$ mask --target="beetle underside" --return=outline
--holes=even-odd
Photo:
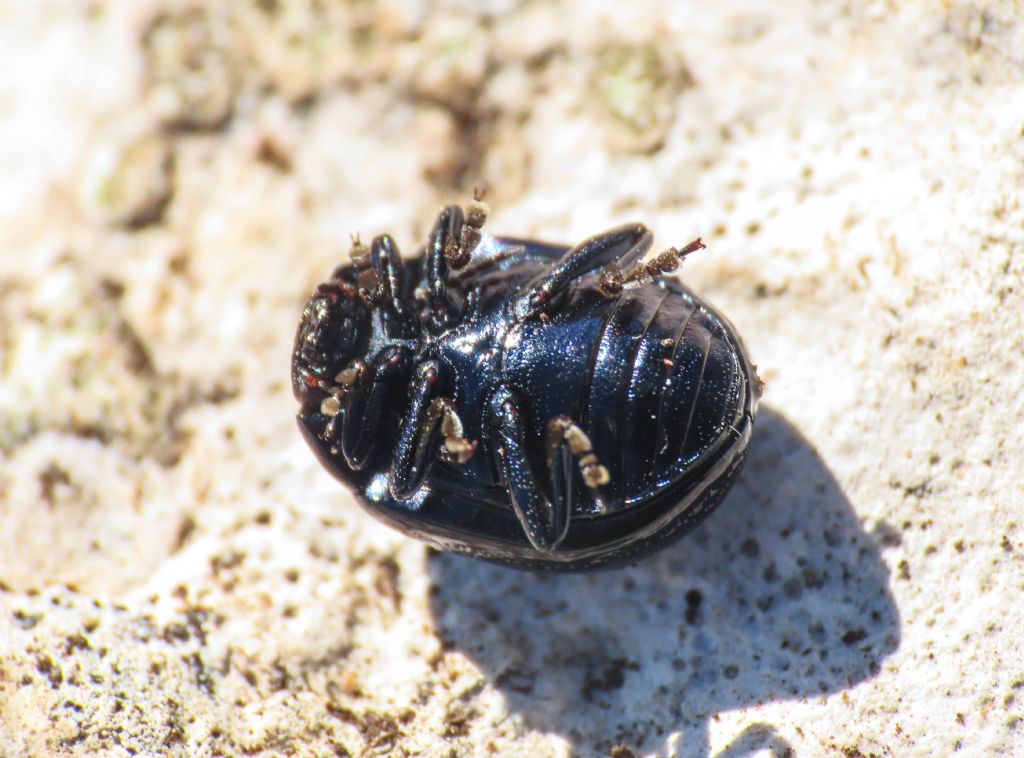
[[[651,245],[651,233],[640,224],[619,226],[569,249],[522,241],[495,240],[480,233],[487,213],[478,195],[465,211],[453,205],[441,211],[419,265],[405,265],[389,235],[376,237],[369,248],[354,238],[350,264],[337,269],[331,281],[317,287],[304,312],[292,361],[293,388],[303,407],[299,427],[326,467],[353,489],[370,512],[407,533],[443,548],[514,565],[579,570],[627,560],[660,546],[692,527],[719,501],[740,468],[750,436],[760,384],[738,338],[723,319],[713,321],[718,331],[704,339],[704,364],[710,348],[735,359],[735,376],[722,395],[732,410],[713,430],[728,428],[703,456],[677,465],[631,502],[606,495],[609,490],[625,492],[621,477],[638,478],[623,451],[618,457],[604,434],[598,451],[582,420],[565,411],[536,419],[537,407],[558,407],[558,398],[539,398],[550,383],[535,391],[480,355],[472,355],[479,375],[451,375],[451,336],[474,325],[478,352],[511,334],[535,333],[537,325],[571,322],[578,298],[569,294],[585,285],[600,309],[656,299],[651,318],[664,311],[662,301],[712,320],[710,308],[672,280],[661,279],[703,243],[668,249],[647,264],[640,261]],[[513,283],[493,306],[477,284],[494,275]],[[648,366],[632,368],[664,397],[673,377],[659,380]],[[647,422],[654,440],[677,432]],[[674,336],[677,343],[687,340],[691,326],[681,322]],[[590,367],[605,374],[619,370],[615,363]],[[537,342],[535,355],[559,351]],[[484,238],[491,244],[485,255],[477,249]],[[623,336],[639,344],[646,334]],[[703,392],[703,365],[695,392]]]

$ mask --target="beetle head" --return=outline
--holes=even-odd
[[[370,312],[354,285],[344,279],[317,286],[307,303],[296,335],[292,360],[292,375],[293,391],[297,399],[303,403],[323,397],[335,382],[336,375],[348,366],[353,359],[362,357],[367,349],[370,333]]]

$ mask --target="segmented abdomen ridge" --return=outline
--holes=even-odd
[[[685,467],[692,464],[725,433],[742,399],[744,377],[738,359],[738,349],[724,324],[679,284],[666,282],[662,285],[650,284],[622,293],[607,313],[594,343],[582,403],[584,422],[600,461],[610,470],[609,502],[627,502],[656,485],[669,483]]]

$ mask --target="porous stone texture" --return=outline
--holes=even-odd
[[[133,2],[7,0],[0,12],[0,755],[672,755],[1024,755],[1024,392],[1024,21],[1015,2],[524,2]],[[687,261],[682,277],[729,315],[745,338],[768,386],[744,475],[720,509],[687,540],[631,568],[587,576],[539,576],[435,554],[374,522],[317,464],[296,432],[287,375],[292,336],[305,296],[346,254],[349,232],[392,232],[408,252],[421,245],[435,211],[488,185],[492,232],[572,241],[624,220],[647,222],[664,246],[702,236],[710,248]]]

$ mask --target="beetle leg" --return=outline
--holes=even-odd
[[[376,277],[376,298],[382,307],[385,332],[389,338],[414,336],[417,330],[416,321],[403,296],[404,283],[402,258],[396,244],[390,235],[380,235],[373,240],[370,255],[371,264]]]
[[[349,256],[355,273],[353,281],[359,297],[367,307],[373,309],[378,307],[382,308],[382,320],[386,335],[391,338],[414,336],[418,331],[415,318],[403,297],[404,288],[402,259],[396,244],[389,234],[375,237],[370,248],[361,242],[358,234],[353,234]]]
[[[389,488],[393,497],[398,500],[410,498],[426,477],[433,460],[428,454],[433,438],[424,440],[421,430],[425,430],[424,422],[438,376],[436,361],[431,361],[417,366],[408,409],[400,425],[393,463],[389,479]]]
[[[410,498],[424,481],[439,453],[446,461],[464,463],[475,453],[476,443],[470,442],[463,436],[462,425],[451,400],[437,395],[438,365],[436,361],[429,361],[417,367],[408,411],[401,424],[389,484],[392,496],[399,500]]]
[[[554,502],[547,499],[541,491],[526,454],[524,424],[518,404],[513,394],[506,387],[501,387],[492,398],[490,405],[491,421],[495,460],[504,486],[508,492],[512,507],[530,543],[539,551],[548,552],[555,550],[567,532],[570,514],[565,505],[570,503],[567,499]]]
[[[526,453],[525,426],[519,405],[513,393],[505,387],[501,387],[492,398],[490,405],[490,422],[493,439],[495,460],[503,485],[509,493],[511,504],[530,543],[539,551],[552,552],[558,547],[568,531],[573,502],[573,475],[571,458],[578,458],[588,487],[597,498],[596,488],[607,480],[607,471],[598,463],[585,434],[566,417],[556,417],[548,425],[546,445],[547,460],[553,497],[549,499],[542,490]]]
[[[536,316],[546,311],[571,282],[598,269],[611,266],[631,266],[642,258],[651,245],[653,238],[651,232],[641,224],[627,224],[612,229],[583,241],[566,252],[548,273],[533,282],[522,292],[516,305],[516,314],[521,318]]]
[[[457,252],[464,223],[463,210],[457,206],[452,205],[444,208],[438,216],[425,251],[427,299],[431,315],[431,326],[436,332],[445,329],[450,323],[455,305],[447,288],[449,258]]]
[[[341,451],[349,467],[354,470],[361,470],[367,463],[378,437],[378,430],[388,397],[395,385],[397,379],[407,374],[409,354],[405,348],[393,347],[381,351],[372,364],[356,376],[351,388],[341,424]],[[344,383],[347,379],[342,379],[344,371],[338,376]]]
[[[439,331],[449,326],[453,317],[452,313],[460,304],[455,302],[447,287],[449,269],[457,271],[466,267],[470,261],[472,253],[481,240],[481,229],[489,213],[487,205],[483,201],[483,190],[475,190],[473,200],[467,204],[466,210],[454,205],[447,206],[439,214],[425,251],[426,285],[426,298],[432,316],[431,326],[434,331]]]

